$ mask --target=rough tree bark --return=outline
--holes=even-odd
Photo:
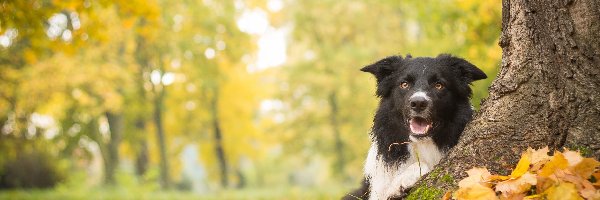
[[[466,176],[465,171],[472,167],[483,166],[496,173],[508,174],[510,169],[515,166],[520,155],[527,147],[538,148],[548,146],[552,149],[560,149],[564,147],[580,150],[585,154],[600,159],[600,0],[566,0],[562,1],[548,0],[531,1],[515,0],[503,0],[502,33],[499,44],[503,50],[501,70],[490,88],[490,95],[482,104],[480,111],[466,128],[459,142],[430,174],[410,190],[412,195],[419,196],[428,189],[435,189],[437,197],[445,191],[456,187],[458,180]]]

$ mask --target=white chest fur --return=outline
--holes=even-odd
[[[385,200],[396,195],[400,195],[403,189],[411,186],[424,174],[429,172],[440,160],[443,156],[443,152],[439,150],[430,138],[419,140],[413,140],[409,145],[410,156],[405,162],[395,166],[389,166],[378,156],[376,143],[372,143],[366,161],[364,171],[365,175],[370,183],[370,200],[381,199]]]

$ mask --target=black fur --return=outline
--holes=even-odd
[[[372,140],[377,145],[378,153],[386,164],[393,165],[398,165],[410,156],[407,145],[393,145],[393,143],[400,143],[410,141],[411,132],[408,121],[414,117],[422,117],[432,122],[432,128],[424,135],[413,135],[413,137],[431,137],[440,150],[445,151],[457,144],[459,138],[465,126],[472,118],[472,110],[469,101],[472,92],[469,86],[471,82],[488,77],[474,65],[463,59],[445,54],[433,58],[429,57],[421,57],[413,58],[409,55],[405,58],[398,56],[390,56],[361,69],[361,71],[368,72],[375,76],[377,84],[376,95],[381,99],[375,115],[371,134]],[[417,91],[426,92],[431,101],[426,110],[418,113],[411,109],[409,97]],[[357,196],[363,199],[368,199],[369,183],[365,178],[362,188],[352,194],[368,194]],[[434,88],[436,83],[443,84],[443,89]],[[404,88],[399,86],[405,81],[410,87]],[[349,195],[343,199],[357,199]]]

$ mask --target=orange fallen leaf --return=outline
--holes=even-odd
[[[498,199],[498,198],[495,193],[491,188],[484,186],[480,184],[475,184],[468,187],[462,187],[454,193],[453,198],[460,200],[494,200]]]
[[[537,150],[529,148],[522,155],[514,170],[508,176],[500,175],[491,175],[489,171],[485,168],[473,168],[467,171],[468,176],[459,182],[459,189],[451,195],[453,199],[500,199],[504,200],[521,199],[573,200],[586,199],[600,199],[600,162],[592,158],[583,158],[578,151],[572,151],[565,149],[563,153],[556,151],[553,156],[548,156],[548,147]],[[444,198],[449,199],[449,193],[445,193]]]
[[[470,187],[474,185],[480,185],[488,187],[492,187],[490,186],[492,185],[486,182],[489,178],[491,175],[489,171],[485,168],[477,168],[477,167],[471,169],[467,171],[468,177],[465,178],[458,183],[460,188],[466,188]]]
[[[558,169],[564,169],[568,166],[568,162],[565,158],[561,152],[556,151],[554,155],[549,162],[547,162],[544,166],[538,173],[539,176],[546,177],[552,174]]]
[[[583,190],[581,191],[580,192],[582,197],[586,198],[587,199],[600,199],[600,190]]]
[[[527,196],[523,193],[518,193],[520,194],[514,194],[502,195],[500,196],[500,200],[521,200],[525,198]]]
[[[541,193],[551,187],[555,185],[556,183],[556,181],[549,177],[542,177],[538,175],[537,179],[536,190],[539,193]]]
[[[448,191],[443,195],[442,200],[448,200],[452,199],[452,192],[450,191]]]
[[[537,184],[537,180],[535,175],[528,172],[524,173],[521,177],[504,181],[497,183],[495,191],[500,192],[505,195],[508,196],[511,194],[515,194],[522,193],[527,191],[532,187],[530,186],[535,185]]]
[[[502,181],[507,180],[511,178],[510,176],[494,175],[492,175],[488,177],[487,181]]]
[[[590,177],[594,172],[596,168],[600,166],[600,162],[599,162],[592,158],[583,158],[580,162],[571,168],[570,168],[572,172],[581,177],[586,179]]]

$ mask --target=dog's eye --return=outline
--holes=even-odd
[[[408,88],[409,86],[408,82],[401,82],[400,87],[404,89]]]
[[[443,84],[438,82],[438,83],[435,84],[435,88],[439,90],[441,90],[445,87],[444,86]]]

